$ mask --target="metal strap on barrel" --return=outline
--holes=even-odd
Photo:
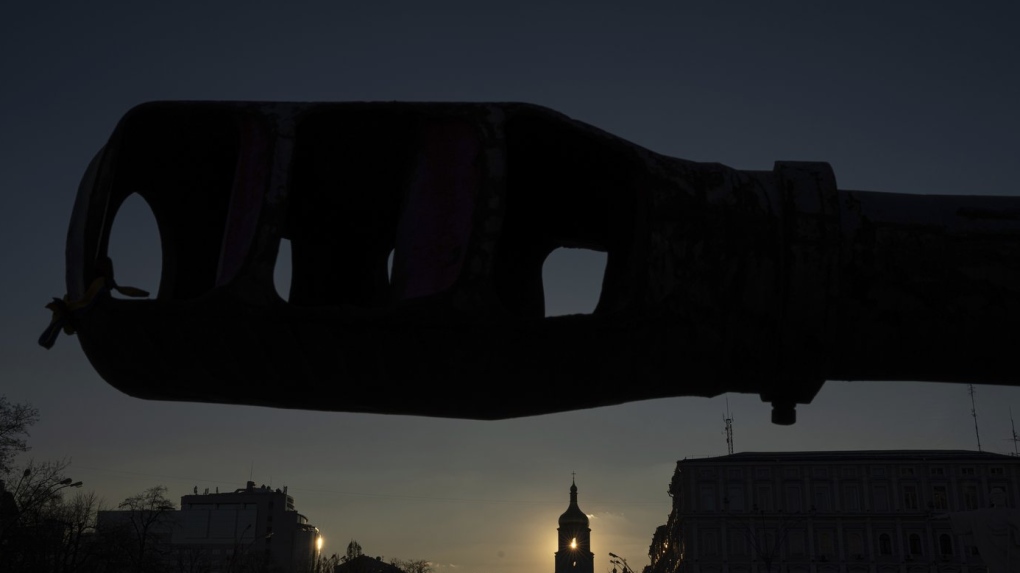
[[[787,425],[795,422],[795,403],[808,403],[824,383],[826,317],[838,282],[840,234],[838,195],[834,174],[829,164],[822,162],[776,162],[774,172],[783,202],[782,275],[784,279],[780,331],[779,381],[773,388],[761,394],[763,400],[773,402],[773,423]]]

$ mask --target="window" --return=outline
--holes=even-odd
[[[805,543],[805,535],[803,530],[793,530],[788,532],[788,550],[791,555],[796,555],[801,556],[806,554]]]
[[[824,530],[818,532],[818,547],[819,555],[825,558],[832,558],[835,554],[834,537],[832,532]]]
[[[727,471],[727,475],[729,479],[743,479],[743,472],[741,468],[729,468]]]
[[[856,478],[857,474],[856,468],[852,466],[844,466],[842,469],[842,477],[847,478]]]
[[[903,485],[903,509],[912,510],[917,510],[919,506],[916,486],[912,485]]]
[[[732,529],[728,531],[727,536],[729,547],[729,553],[732,555],[747,555],[747,535],[745,531]]]
[[[770,479],[771,475],[770,468],[764,467],[759,467],[755,469],[755,477],[758,479]]]
[[[967,510],[973,510],[978,508],[978,503],[977,486],[973,484],[965,484],[963,490],[963,496],[964,508]]]
[[[939,509],[943,510],[948,509],[948,498],[947,487],[943,485],[933,486],[932,497],[932,505],[933,509]]]
[[[716,511],[716,493],[714,485],[703,484],[700,487],[699,493],[700,509],[704,511]]]
[[[828,478],[828,467],[814,467],[812,470],[812,476],[815,478]]]
[[[966,476],[974,476],[976,475],[975,468],[973,467],[964,467],[959,471],[961,471],[961,475]]]
[[[909,554],[913,556],[918,556],[922,555],[922,549],[921,538],[919,534],[915,533],[911,533],[908,538],[908,542]]]
[[[913,476],[915,475],[913,467],[901,467],[899,472],[901,476]]]
[[[990,475],[994,475],[1001,476],[1005,474],[1004,469],[1003,467],[992,467],[989,471]]]
[[[882,477],[886,476],[886,468],[883,466],[871,466],[871,475],[877,477]]]
[[[816,484],[813,489],[813,507],[818,511],[829,511],[831,508],[831,500],[830,490],[828,484]]]
[[[786,510],[791,513],[797,513],[803,511],[801,488],[799,484],[786,484],[785,488],[786,502]]]
[[[872,486],[873,508],[876,511],[882,512],[889,511],[889,487],[885,484],[876,484]]]
[[[791,478],[800,478],[800,468],[795,466],[792,467],[786,467],[784,470],[784,477]]]
[[[938,539],[938,543],[939,551],[940,555],[945,556],[949,556],[953,555],[952,541],[950,536],[947,534],[941,534]]]
[[[711,468],[701,468],[699,472],[699,477],[703,479],[708,479],[715,478],[715,470]]]
[[[778,548],[776,544],[776,537],[777,531],[773,528],[766,528],[764,529],[757,529],[757,538],[751,542],[758,542],[762,550],[766,552],[775,552]]]
[[[703,530],[701,536],[702,548],[702,554],[707,555],[718,555],[718,537],[716,531],[712,530]]]
[[[729,509],[735,511],[745,511],[745,504],[744,485],[728,485],[726,502]]]
[[[762,484],[757,486],[756,493],[756,501],[757,509],[763,511],[773,511],[772,496],[772,485]]]
[[[863,559],[864,549],[863,534],[858,531],[852,531],[848,533],[847,540],[847,549],[852,559]]]
[[[890,556],[893,554],[892,549],[892,544],[890,535],[886,533],[879,534],[879,554],[885,556]]]
[[[854,483],[855,484],[844,484],[843,492],[844,496],[844,501],[843,510],[855,512],[860,511],[860,498],[858,485]]]
[[[944,468],[940,467],[934,467],[930,468],[930,475],[935,476],[943,476],[945,475]]]

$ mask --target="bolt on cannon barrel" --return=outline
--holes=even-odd
[[[774,405],[773,421],[793,424],[796,404],[810,402],[825,380],[903,380],[1020,385],[1008,336],[1020,323],[1020,199],[1012,197],[911,195],[839,190],[828,163],[778,162],[772,171],[746,171],[663,156],[546,108],[516,103],[423,103],[151,102],[126,113],[82,180],[68,236],[66,301],[54,324],[76,332],[86,354],[102,378],[128,394],[144,398],[233,403],[308,409],[486,419],[518,417],[667,397],[755,393]],[[144,301],[111,298],[116,264],[107,255],[110,230],[120,205],[132,192],[141,195],[152,209],[161,235],[162,274],[157,295]],[[542,273],[544,259],[557,247],[580,247],[608,253],[598,304],[592,314],[545,317]],[[291,242],[293,269],[287,300],[275,293],[272,274],[282,238]],[[307,391],[279,393],[280,383]]]

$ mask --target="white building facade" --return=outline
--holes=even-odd
[[[981,452],[933,450],[927,451],[882,451],[745,453],[679,461],[669,490],[674,506],[666,524],[657,528],[651,545],[649,573],[977,573],[987,571],[972,536],[954,532],[950,514],[989,507],[992,490],[1001,489],[1009,507],[1016,508],[1019,495],[1020,458]]]

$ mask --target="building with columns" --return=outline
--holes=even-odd
[[[594,573],[594,554],[591,550],[589,519],[585,513],[579,509],[577,498],[577,487],[573,479],[570,491],[570,502],[566,511],[558,519],[558,549],[555,554],[555,573]]]
[[[747,453],[679,461],[669,488],[673,507],[666,524],[656,529],[650,549],[650,573],[985,573],[986,560],[979,554],[974,536],[965,533],[963,525],[998,498],[1005,500],[1006,508],[1015,508],[1019,497],[1020,458],[985,452],[933,450],[917,450]],[[1005,509],[1007,515],[1017,518],[1016,510]]]

